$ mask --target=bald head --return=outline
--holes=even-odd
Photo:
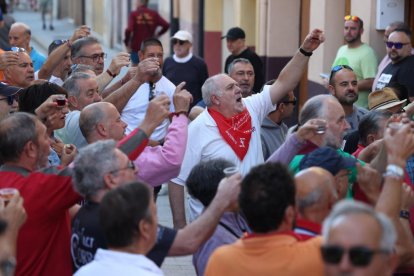
[[[121,120],[119,112],[113,104],[106,102],[96,102],[98,103],[93,103],[87,106],[82,110],[80,115],[79,124],[81,131],[88,143],[92,143],[98,141],[98,140],[113,139],[117,141],[121,140],[125,134],[125,129],[127,125]]]
[[[12,24],[10,28],[9,35],[9,44],[13,47],[18,47],[26,49],[26,51],[30,51],[29,47],[31,36],[31,31],[29,26],[21,22],[17,22],[13,24]]]
[[[324,169],[319,167],[312,167],[301,171],[295,175],[296,195],[296,202],[298,211],[303,218],[320,224],[328,214],[337,197],[334,178],[331,173]]]

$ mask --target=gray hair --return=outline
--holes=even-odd
[[[81,149],[74,162],[73,179],[75,189],[83,196],[88,199],[99,191],[105,187],[104,176],[110,172],[116,169],[120,166],[115,152],[116,144],[114,140],[104,140],[89,145]]]
[[[329,239],[329,232],[334,222],[338,219],[345,216],[355,214],[365,214],[371,217],[377,221],[381,229],[381,236],[380,245],[381,249],[391,252],[394,250],[395,243],[397,238],[395,229],[393,224],[390,219],[383,214],[375,211],[372,207],[364,203],[355,201],[347,200],[342,200],[336,204],[330,214],[323,223],[322,234],[324,238],[325,242]]]
[[[322,118],[323,117],[325,108],[324,107],[326,101],[335,97],[328,95],[318,95],[313,97],[306,101],[303,107],[300,112],[299,117],[299,125],[303,126],[305,123],[312,119],[318,118]]]
[[[85,107],[81,112],[79,119],[79,126],[82,133],[88,142],[89,141],[89,137],[95,130],[96,125],[101,122],[105,119],[106,114],[103,109],[103,105],[112,105],[109,103],[103,102],[99,102],[97,103],[93,103]]]
[[[0,161],[4,163],[4,162],[17,161],[22,153],[25,146],[27,142],[31,141],[36,144],[38,143],[38,133],[36,127],[36,122],[38,119],[33,115],[28,113],[22,112],[17,112],[8,117],[0,122]]]
[[[89,74],[80,72],[78,73],[73,74],[63,83],[62,87],[68,92],[68,96],[73,96],[77,98],[80,96],[81,89],[79,85],[78,84],[78,80],[83,79],[81,80],[86,80],[94,77]]]
[[[23,27],[25,29],[25,33],[29,35],[31,35],[31,31],[30,27],[26,24],[22,22],[16,22],[12,24],[10,28],[11,29],[15,27]]]
[[[71,58],[73,59],[83,55],[82,48],[89,45],[100,44],[100,43],[97,38],[90,36],[76,40],[72,45],[71,50]]]
[[[234,59],[229,65],[228,64],[227,71],[229,75],[231,74],[233,70],[235,65],[238,63],[248,64],[252,65],[250,61],[248,59],[244,58],[236,58],[238,59]]]
[[[218,84],[218,79],[223,76],[228,76],[225,74],[218,74],[208,78],[204,83],[201,89],[202,91],[202,97],[207,107],[209,107],[212,105],[211,96],[215,95],[219,96],[223,95]]]

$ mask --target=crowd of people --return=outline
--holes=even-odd
[[[358,16],[345,16],[344,21],[344,36],[346,44],[339,49],[326,84],[328,93],[322,93],[307,100],[299,112],[298,124],[289,128],[284,121],[292,116],[297,100],[294,92],[312,55],[325,40],[324,31],[312,29],[280,74],[267,80],[259,56],[245,45],[245,32],[239,27],[231,28],[224,37],[231,54],[226,60],[224,73],[209,77],[206,62],[192,53],[193,35],[181,29],[171,37],[174,54],[164,60],[164,47],[157,37],[169,28],[168,23],[147,8],[147,1],[140,1],[137,10],[131,14],[125,41],[128,52],[119,52],[107,65],[102,45],[87,26],[79,26],[69,39],[52,41],[45,58],[31,46],[31,28],[20,21],[12,25],[8,35],[11,48],[0,53],[0,68],[3,74],[0,86],[0,273],[7,275],[164,275],[160,268],[167,256],[193,255],[193,264],[198,275],[414,275],[414,193],[412,189],[414,178],[414,104],[410,104],[414,96],[413,62],[410,29],[402,22],[394,22],[387,28],[384,38],[387,54],[379,68],[373,49],[361,41],[363,22]],[[156,205],[157,194],[162,184],[167,184],[174,226],[170,228],[158,223]],[[137,23],[145,26],[153,37],[142,38]],[[117,81],[113,79],[128,65],[128,72]],[[162,27],[157,34],[147,26],[153,23]]]

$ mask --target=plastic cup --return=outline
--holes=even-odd
[[[18,193],[18,190],[14,188],[3,188],[1,189],[0,190],[0,196],[4,201],[6,205],[7,205],[13,196],[14,195]]]

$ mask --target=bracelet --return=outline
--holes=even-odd
[[[401,218],[405,219],[410,220],[410,211],[408,210],[400,210],[400,215],[399,213],[400,218]]]
[[[386,168],[386,173],[384,174],[388,174],[396,176],[403,178],[404,178],[404,169],[401,167],[397,165],[392,164],[388,164]]]
[[[304,50],[304,49],[300,47],[299,49],[300,53],[301,53],[305,56],[308,57],[312,56],[313,52],[308,52]]]
[[[177,116],[177,117],[181,114],[183,114],[188,117],[188,112],[186,111],[180,111],[178,112],[174,112],[170,113],[169,118],[172,119],[172,117]]]
[[[113,78],[114,78],[118,75],[113,73],[109,70],[109,67],[106,71],[107,74]]]

